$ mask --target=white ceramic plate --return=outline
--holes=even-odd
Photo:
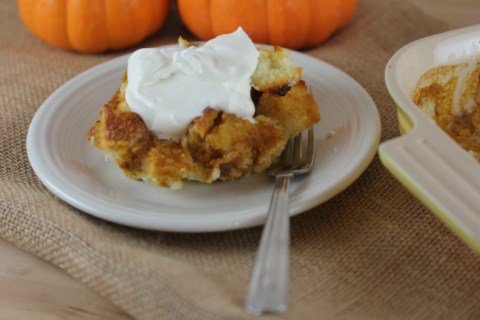
[[[27,139],[27,149],[30,162],[36,174],[50,191],[74,207],[99,218],[134,227],[167,231],[196,232],[229,230],[258,225],[264,222],[274,182],[264,174],[258,174],[235,181],[216,183],[210,185],[192,182],[186,182],[182,190],[174,191],[127,179],[113,163],[105,161],[102,152],[86,143],[86,132],[97,119],[100,107],[107,101],[120,85],[122,73],[126,67],[128,56],[122,56],[86,71],[69,81],[52,94],[41,106],[31,122]],[[322,203],[345,189],[364,171],[376,152],[380,135],[380,122],[378,112],[372,99],[362,87],[345,73],[327,63],[297,52],[290,52],[294,62],[304,68],[304,78],[309,85],[321,110],[322,120],[315,130],[318,148],[314,171],[308,176],[296,178],[291,186],[290,214],[295,215]]]

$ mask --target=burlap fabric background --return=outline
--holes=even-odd
[[[26,133],[32,117],[39,106],[55,89],[79,72],[119,54],[83,55],[53,49],[28,33],[17,16],[15,0],[0,2],[0,236],[20,247],[58,266],[108,299],[129,314],[140,319],[248,319],[242,308],[247,283],[262,228],[212,234],[181,234],[142,231],[107,223],[84,214],[59,200],[48,192],[37,179],[29,165],[25,148]],[[291,307],[289,311],[278,317],[292,319],[379,319],[446,318],[480,319],[480,257],[474,254],[419,203],[375,159],[363,176],[343,193],[326,203],[292,219]],[[362,0],[352,26],[324,45],[308,52],[337,66],[349,73],[368,90],[376,102],[382,118],[382,141],[398,135],[394,106],[385,89],[383,71],[388,58],[401,46],[415,39],[444,30],[449,27],[427,17],[406,1]],[[172,41],[181,29],[168,28],[141,45],[149,46]]]

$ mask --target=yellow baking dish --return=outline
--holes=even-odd
[[[480,55],[480,24],[440,34],[415,41],[402,48],[394,54],[386,66],[385,79],[388,90],[396,104],[399,127],[402,136],[382,143],[379,148],[379,156],[385,167],[409,190],[475,251],[480,252],[480,164],[444,132],[414,104],[411,98],[414,88],[422,74],[436,66],[462,62],[471,57]]]

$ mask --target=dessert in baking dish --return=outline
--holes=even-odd
[[[414,102],[447,133],[480,162],[480,59],[472,59],[469,61],[453,65],[448,65],[437,67],[428,71],[422,75],[414,91],[413,98]]]
[[[101,110],[99,119],[88,132],[87,140],[103,151],[128,177],[160,186],[176,189],[180,188],[184,179],[209,183],[219,180],[229,180],[265,170],[275,163],[285,147],[288,139],[313,125],[321,119],[318,108],[306,85],[302,80],[302,70],[292,63],[285,49],[277,48],[257,49],[245,33],[240,29],[233,33],[223,35],[199,45],[180,39],[178,46],[137,50],[129,59],[127,72],[123,75],[121,87]]]

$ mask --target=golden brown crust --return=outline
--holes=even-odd
[[[105,151],[107,156],[129,177],[138,180],[150,179],[152,183],[164,186],[170,186],[173,182],[183,178],[184,169],[192,166],[191,159],[183,150],[179,144],[164,140],[160,141],[150,132],[144,122],[136,113],[120,110],[123,100],[120,90],[100,111],[100,118],[87,134],[87,139],[97,147]]]
[[[293,136],[297,135],[304,130],[320,120],[320,114],[312,95],[308,91],[306,84],[302,81],[301,81],[292,87],[285,96],[279,96],[278,94],[270,93],[266,93],[262,94],[256,108],[256,114],[265,116],[275,120],[283,127],[284,133],[288,136]]]
[[[120,94],[118,91],[114,96],[100,111],[100,119],[89,131],[87,136],[89,140],[94,143],[97,147],[106,151],[115,152],[117,165],[130,177],[135,179],[139,179],[138,175],[142,172],[142,162],[138,159],[142,159],[154,143],[154,136],[151,134],[141,118],[137,114],[130,112],[119,112],[118,107],[120,104]]]
[[[190,126],[186,137],[182,142],[183,147],[189,150],[195,162],[199,163],[208,168],[221,170],[219,180],[229,180],[252,173],[265,170],[278,158],[285,146],[288,137],[283,133],[282,128],[269,119],[262,116],[255,117],[256,124],[233,115],[225,113],[215,109],[207,108],[202,117],[195,119]]]

